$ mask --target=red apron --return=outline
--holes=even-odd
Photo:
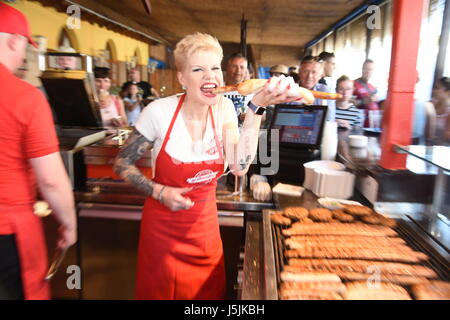
[[[50,290],[49,283],[44,279],[47,271],[47,252],[41,219],[33,213],[33,209],[31,205],[14,206],[12,205],[0,205],[0,210],[3,214],[8,215],[9,223],[11,227],[11,231],[15,234],[15,238],[20,262],[23,290],[25,299],[30,300],[41,300],[50,299]]]
[[[222,150],[217,136],[211,109],[209,108],[216,145],[216,151],[219,155],[218,160],[195,163],[183,163],[171,158],[166,152],[165,148],[178,114],[186,96],[182,95],[167,132],[160,151],[156,160],[155,182],[172,187],[199,187],[183,195],[195,202],[194,206],[188,210],[183,210],[174,212],[151,197],[146,198],[141,225],[138,257],[136,294],[138,299],[169,299],[186,300],[223,299],[225,295],[225,275],[222,243],[220,235],[215,194],[217,181],[224,169]]]

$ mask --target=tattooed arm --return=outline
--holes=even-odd
[[[246,174],[250,165],[256,154],[258,143],[260,124],[261,126],[262,115],[256,115],[250,108],[246,113],[242,129],[240,135],[237,134],[238,130],[236,123],[231,123],[224,125],[223,133],[226,157],[233,175],[242,176]],[[282,82],[287,80],[280,80],[276,78],[271,78],[271,81],[280,81],[271,92],[267,85],[252,98],[252,103],[258,106],[265,107],[270,105],[293,101],[298,98],[287,98],[289,88]]]
[[[152,148],[153,142],[148,140],[140,133],[136,130],[134,130],[117,156],[114,163],[114,171],[122,178],[126,181],[131,183],[146,194],[148,196],[152,196],[154,189],[154,182],[143,175],[143,173],[135,166],[135,162],[141,158],[148,149]]]
[[[145,152],[153,146],[153,142],[146,139],[140,132],[135,129],[124,145],[115,159],[114,170],[118,175],[126,181],[131,183],[139,189],[145,192],[146,196],[151,196],[155,199],[161,200],[162,205],[163,204],[173,211],[188,209],[195,204],[190,199],[183,196],[183,194],[191,190],[191,188],[177,188],[166,186],[156,183],[144,176],[140,170],[136,167],[135,162],[141,158]]]

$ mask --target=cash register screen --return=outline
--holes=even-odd
[[[279,139],[280,145],[301,148],[319,148],[321,143],[322,134],[327,108],[326,106],[309,106],[287,105],[277,105],[272,120],[271,129],[279,129]]]

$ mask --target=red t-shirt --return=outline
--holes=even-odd
[[[50,108],[43,94],[38,89],[14,76],[4,65],[0,63],[0,122],[1,126],[0,135],[0,235],[8,232],[8,212],[1,209],[2,205],[29,205],[35,201],[36,191],[35,179],[28,159],[42,157],[59,151],[59,145],[54,126]]]
[[[367,82],[361,78],[354,80],[354,91],[353,95],[356,96],[357,99],[361,100],[365,98],[367,98],[376,94],[377,93],[377,89],[372,85]],[[370,103],[362,105],[360,105],[356,106],[360,109],[373,110],[379,110],[379,105],[375,102],[370,102]]]

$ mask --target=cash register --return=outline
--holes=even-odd
[[[322,141],[323,130],[326,118],[327,106],[303,105],[287,105],[281,104],[275,106],[271,120],[267,130],[271,162],[269,170],[268,165],[260,165],[261,169],[260,173],[268,177],[274,182],[279,182],[295,184],[302,184],[304,179],[304,169],[302,164],[311,161],[320,159],[320,148]],[[274,161],[278,161],[279,165],[274,165]]]

